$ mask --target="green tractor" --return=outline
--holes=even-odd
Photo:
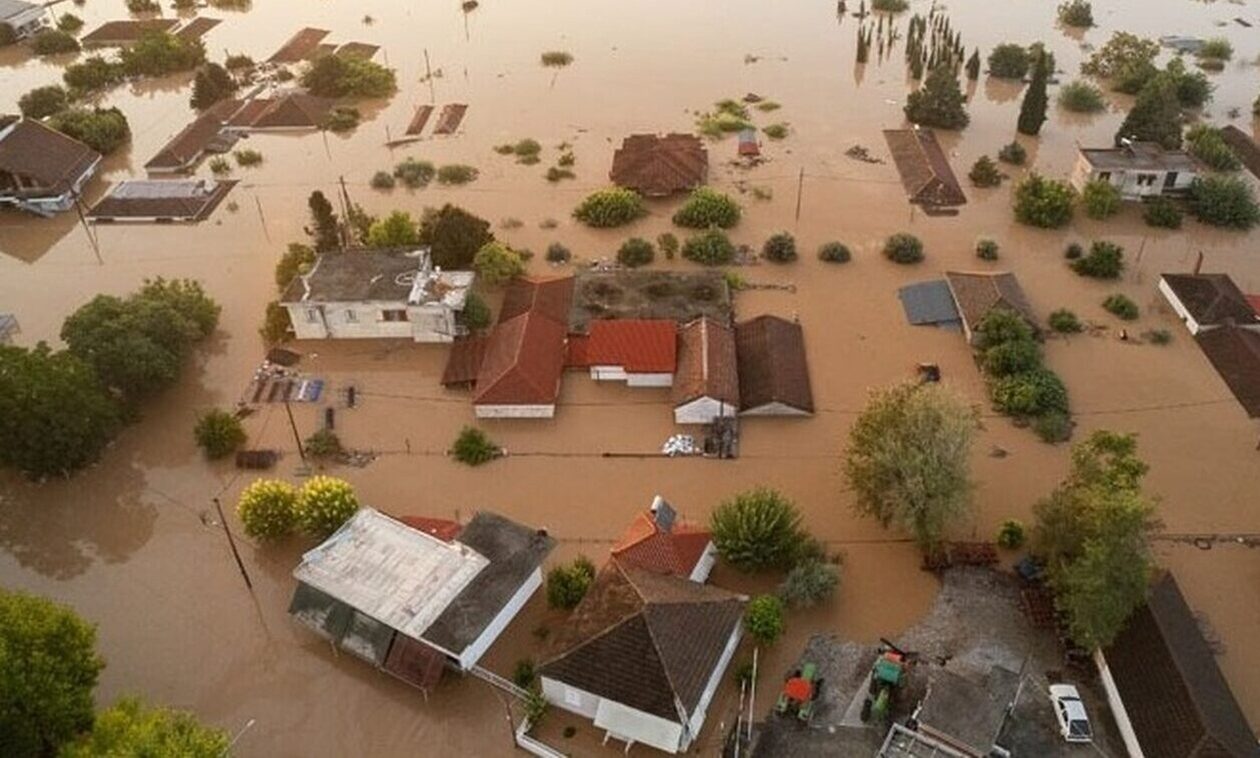
[[[879,655],[872,667],[867,696],[864,701],[861,712],[861,721],[883,723],[887,721],[895,694],[905,683],[913,655],[901,650],[886,639],[882,639]]]

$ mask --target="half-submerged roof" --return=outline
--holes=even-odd
[[[18,191],[19,194],[44,195],[51,191],[60,194],[70,191],[75,181],[94,166],[101,158],[100,154],[83,143],[54,130],[38,121],[27,118],[23,118],[0,126],[0,171],[30,178],[36,181],[39,186],[29,191]]]
[[[1203,331],[1195,336],[1196,341],[1213,366],[1251,418],[1260,418],[1260,332],[1232,325],[1227,325]]]
[[[639,134],[625,138],[621,147],[615,151],[609,178],[616,184],[648,196],[662,196],[695,188],[703,184],[707,175],[708,161],[707,150],[696,135],[674,133],[669,135]]]
[[[152,171],[177,171],[188,167],[212,147],[220,138],[220,134],[227,120],[242,107],[241,101],[229,98],[221,101],[208,109],[172,137],[145,165],[146,169]]]
[[[710,318],[699,318],[684,326],[679,332],[678,365],[673,385],[672,403],[676,406],[706,397],[739,407],[740,393],[734,331],[728,326]]]
[[[1196,172],[1199,166],[1188,153],[1180,150],[1167,150],[1157,143],[1149,142],[1134,142],[1125,146],[1109,148],[1081,148],[1080,153],[1094,169],[1106,171],[1123,171],[1130,170]]]
[[[457,310],[463,307],[474,276],[472,272],[457,271],[447,272],[433,269],[426,250],[405,251],[387,250],[349,250],[345,252],[331,252],[321,255],[307,273],[292,280],[280,301],[286,303],[302,303],[377,302],[413,305],[440,303]]]
[[[729,640],[741,623],[745,599],[732,593],[681,578],[623,567],[613,560],[599,574],[555,640],[554,649],[561,652],[539,667],[540,675],[566,683],[593,694],[677,723],[691,718]]]
[[[146,34],[156,32],[169,32],[179,25],[179,19],[154,18],[156,19],[133,19],[108,21],[83,36],[80,41],[85,46],[120,46],[132,44]]]
[[[638,514],[611,552],[614,559],[624,567],[689,578],[704,555],[711,541],[711,533],[696,525],[676,518],[675,511],[662,498],[657,498],[651,508]]]
[[[124,220],[131,219],[164,219],[186,221],[199,221],[208,217],[237,182],[233,180],[189,179],[185,180],[124,180],[113,187],[90,211],[88,217],[96,219]]]
[[[740,410],[750,410],[778,403],[803,412],[812,413],[814,406],[801,324],[770,315],[763,315],[736,325],[735,333],[740,401]]]
[[[952,169],[944,152],[931,129],[913,127],[908,129],[885,130],[884,135],[910,202],[930,206],[954,206],[966,203],[966,197]]]
[[[1255,324],[1260,318],[1249,300],[1227,274],[1216,273],[1212,274],[1163,274],[1162,279],[1195,321],[1202,325],[1218,325],[1232,321],[1240,325]]]
[[[1035,327],[1036,321],[1032,309],[1015,275],[1009,272],[972,272],[948,271],[945,276],[964,324],[970,330],[975,330],[987,315],[996,308],[1006,308],[1014,312]]]
[[[271,98],[255,98],[234,114],[227,125],[235,129],[293,129],[316,128],[322,125],[336,101],[331,99],[300,92],[291,92]]]
[[[1134,613],[1112,645],[1103,652],[1142,752],[1149,758],[1183,758],[1217,756],[1235,758],[1256,758],[1260,753],[1254,733],[1233,696],[1200,629],[1171,572],[1154,584],[1145,606]]]

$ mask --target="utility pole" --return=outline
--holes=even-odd
[[[226,520],[219,498],[217,496],[212,499],[235,561],[250,593],[253,594],[253,588],[251,579],[237,549],[234,539]]]
[[[265,238],[270,244],[271,241],[265,220],[265,216],[263,210],[260,199],[256,193],[255,196],[256,204]]]
[[[88,223],[82,207],[82,201],[77,191],[74,195],[74,203],[77,215],[92,248],[99,265],[104,265],[101,255],[98,240]]]
[[[304,450],[303,444],[293,416],[289,399],[286,394],[284,402],[286,412],[295,441],[297,445],[298,451],[304,467],[308,465]]]
[[[795,220],[799,222],[801,211],[802,196],[803,190],[804,168],[801,167],[798,177],[798,188],[795,211]]]

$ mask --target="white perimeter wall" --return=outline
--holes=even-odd
[[[1100,675],[1111,711],[1115,722],[1121,734],[1128,755],[1132,758],[1144,758],[1144,754],[1141,748],[1106,660],[1101,650],[1095,650],[1094,660]]]
[[[652,715],[611,700],[607,701],[596,695],[542,675],[540,679],[544,697],[554,706],[594,721],[601,705],[617,720],[619,729],[608,731],[613,738],[624,742],[633,741],[652,746],[669,753],[676,753],[683,749],[683,725]],[[606,728],[597,722],[596,728]]]
[[[541,566],[535,570],[519,588],[476,640],[459,655],[460,668],[466,670],[474,666],[514,618],[532,595],[542,584]]]
[[[1168,284],[1165,279],[1161,277],[1158,288],[1173,309],[1186,326],[1192,335],[1197,334],[1201,329],[1201,327],[1185,307]]]
[[[554,418],[555,404],[551,405],[474,405],[476,418]]]

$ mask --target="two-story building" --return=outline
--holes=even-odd
[[[8,204],[29,212],[44,216],[68,210],[99,166],[102,156],[90,147],[35,120],[10,116],[0,116],[0,204]]]
[[[1143,142],[1127,142],[1119,147],[1100,149],[1081,149],[1072,175],[1072,183],[1079,192],[1088,182],[1096,180],[1107,182],[1116,188],[1124,199],[1133,200],[1180,194],[1187,191],[1199,172],[1198,164],[1188,153],[1178,150],[1166,150],[1157,143]]]

